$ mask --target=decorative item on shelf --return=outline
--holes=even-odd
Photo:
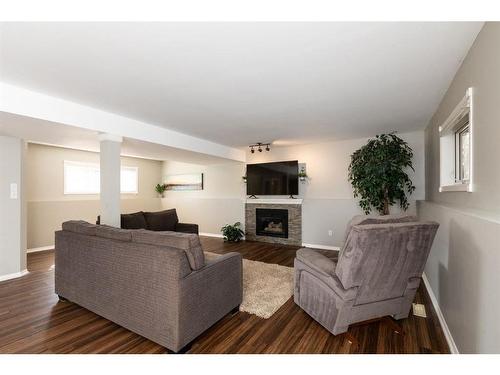
[[[245,175],[241,177],[243,178],[242,179],[244,183],[247,183],[247,176]]]
[[[233,226],[228,224],[221,228],[221,231],[223,235],[224,241],[231,242],[238,242],[243,238],[244,234],[243,230],[240,228],[241,224],[240,222],[236,222]]]
[[[305,168],[306,167],[302,166],[299,173],[298,172],[298,177],[301,182],[305,182],[307,180],[308,176],[305,170]]]
[[[166,190],[166,185],[164,184],[157,184],[155,187],[155,191],[158,193],[160,198],[164,198],[164,193]]]
[[[270,143],[266,143],[256,142],[258,143],[247,146],[250,148],[251,153],[255,153],[255,149],[256,149],[260,152],[264,151],[263,150],[264,147],[266,151],[270,151]]]
[[[348,171],[348,177],[353,187],[354,197],[360,197],[359,205],[367,215],[375,208],[381,215],[388,215],[390,206],[399,200],[400,208],[406,211],[410,205],[406,196],[412,194],[415,188],[407,173],[408,169],[414,170],[412,163],[413,152],[406,142],[400,138],[394,133],[377,135],[377,136],[351,155],[351,161]]]

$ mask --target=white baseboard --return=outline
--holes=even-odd
[[[54,245],[50,245],[48,246],[39,247],[35,248],[27,249],[27,253],[31,253],[38,252],[42,251],[53,250],[55,246]]]
[[[459,354],[459,352],[451,333],[447,324],[440,308],[436,297],[424,272],[422,276],[423,281],[429,295],[432,303],[436,312],[442,328],[450,350],[451,354]]]
[[[212,237],[219,238],[223,238],[223,235],[222,234],[210,233],[204,232],[200,232],[199,235],[202,236]]]
[[[26,269],[20,272],[4,275],[0,275],[0,282],[21,277],[29,273],[30,272]]]
[[[340,247],[336,246],[331,246],[315,244],[302,243],[302,245],[303,247],[319,249],[324,250],[329,250],[340,251]]]

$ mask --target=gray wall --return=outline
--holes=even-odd
[[[303,199],[303,243],[327,246],[339,246],[342,242],[346,224],[353,216],[362,212],[359,208],[357,199],[353,198],[351,186],[347,179],[347,172],[351,153],[366,143],[367,138],[351,140],[285,147],[273,147],[271,151],[246,155],[248,163],[287,160],[298,160],[301,165],[305,165],[310,179],[305,183],[299,183],[299,197]],[[202,166],[170,162],[164,162],[164,175],[199,172],[204,172],[206,189],[198,192],[168,192],[162,202],[164,208],[176,207],[181,220],[199,223],[201,232],[220,233],[220,226],[238,221],[244,222],[244,207],[246,187],[241,178],[245,173],[245,166],[241,164],[229,164],[213,166]],[[411,175],[417,189],[411,198],[412,207],[410,211],[415,213],[415,199],[424,199],[424,132],[420,131],[400,135],[409,142],[415,153],[414,164],[416,172]],[[392,212],[399,212],[398,207],[392,207]],[[329,230],[333,230],[333,236],[328,235]]]
[[[18,273],[26,269],[26,242],[25,205],[23,201],[23,168],[24,150],[25,146],[23,141],[16,138],[0,136],[0,277],[7,275]],[[10,186],[12,182],[18,185],[18,195],[17,199],[10,199]]]
[[[26,155],[26,178],[27,182],[26,191],[28,216],[27,231],[28,249],[54,245],[54,232],[60,228],[62,222],[73,219],[79,219],[94,222],[101,209],[98,195],[64,195],[64,160],[94,163],[99,163],[99,153],[33,144],[29,143]],[[141,211],[157,211],[161,209],[161,203],[154,189],[155,185],[161,181],[162,171],[162,162],[153,160],[125,157],[121,157],[122,166],[139,167],[139,194],[122,194],[120,204],[122,213]]]
[[[426,202],[419,203],[418,212],[422,218],[436,220],[440,225],[425,271],[451,333],[460,352],[473,353],[500,353],[500,326],[497,319],[500,314],[500,250],[499,240],[500,226],[500,130],[500,23],[486,23],[461,66],[425,132],[426,164]],[[446,118],[463,96],[467,87],[475,87],[473,122],[473,144],[474,192],[439,192],[439,142],[438,127]]]

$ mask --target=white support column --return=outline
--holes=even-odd
[[[0,281],[9,279],[21,276],[26,273],[26,225],[25,198],[23,184],[23,178],[25,142],[19,138],[0,136]]]
[[[100,145],[100,188],[101,218],[101,224],[104,224],[120,228],[120,168],[121,170],[120,156],[122,137],[110,134],[104,133],[99,135]]]

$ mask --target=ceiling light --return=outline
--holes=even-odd
[[[267,151],[270,151],[270,143],[266,143],[258,142],[257,143],[249,145],[248,147],[250,148],[251,153],[255,153],[256,149],[260,152],[262,152],[265,147],[266,152]]]

